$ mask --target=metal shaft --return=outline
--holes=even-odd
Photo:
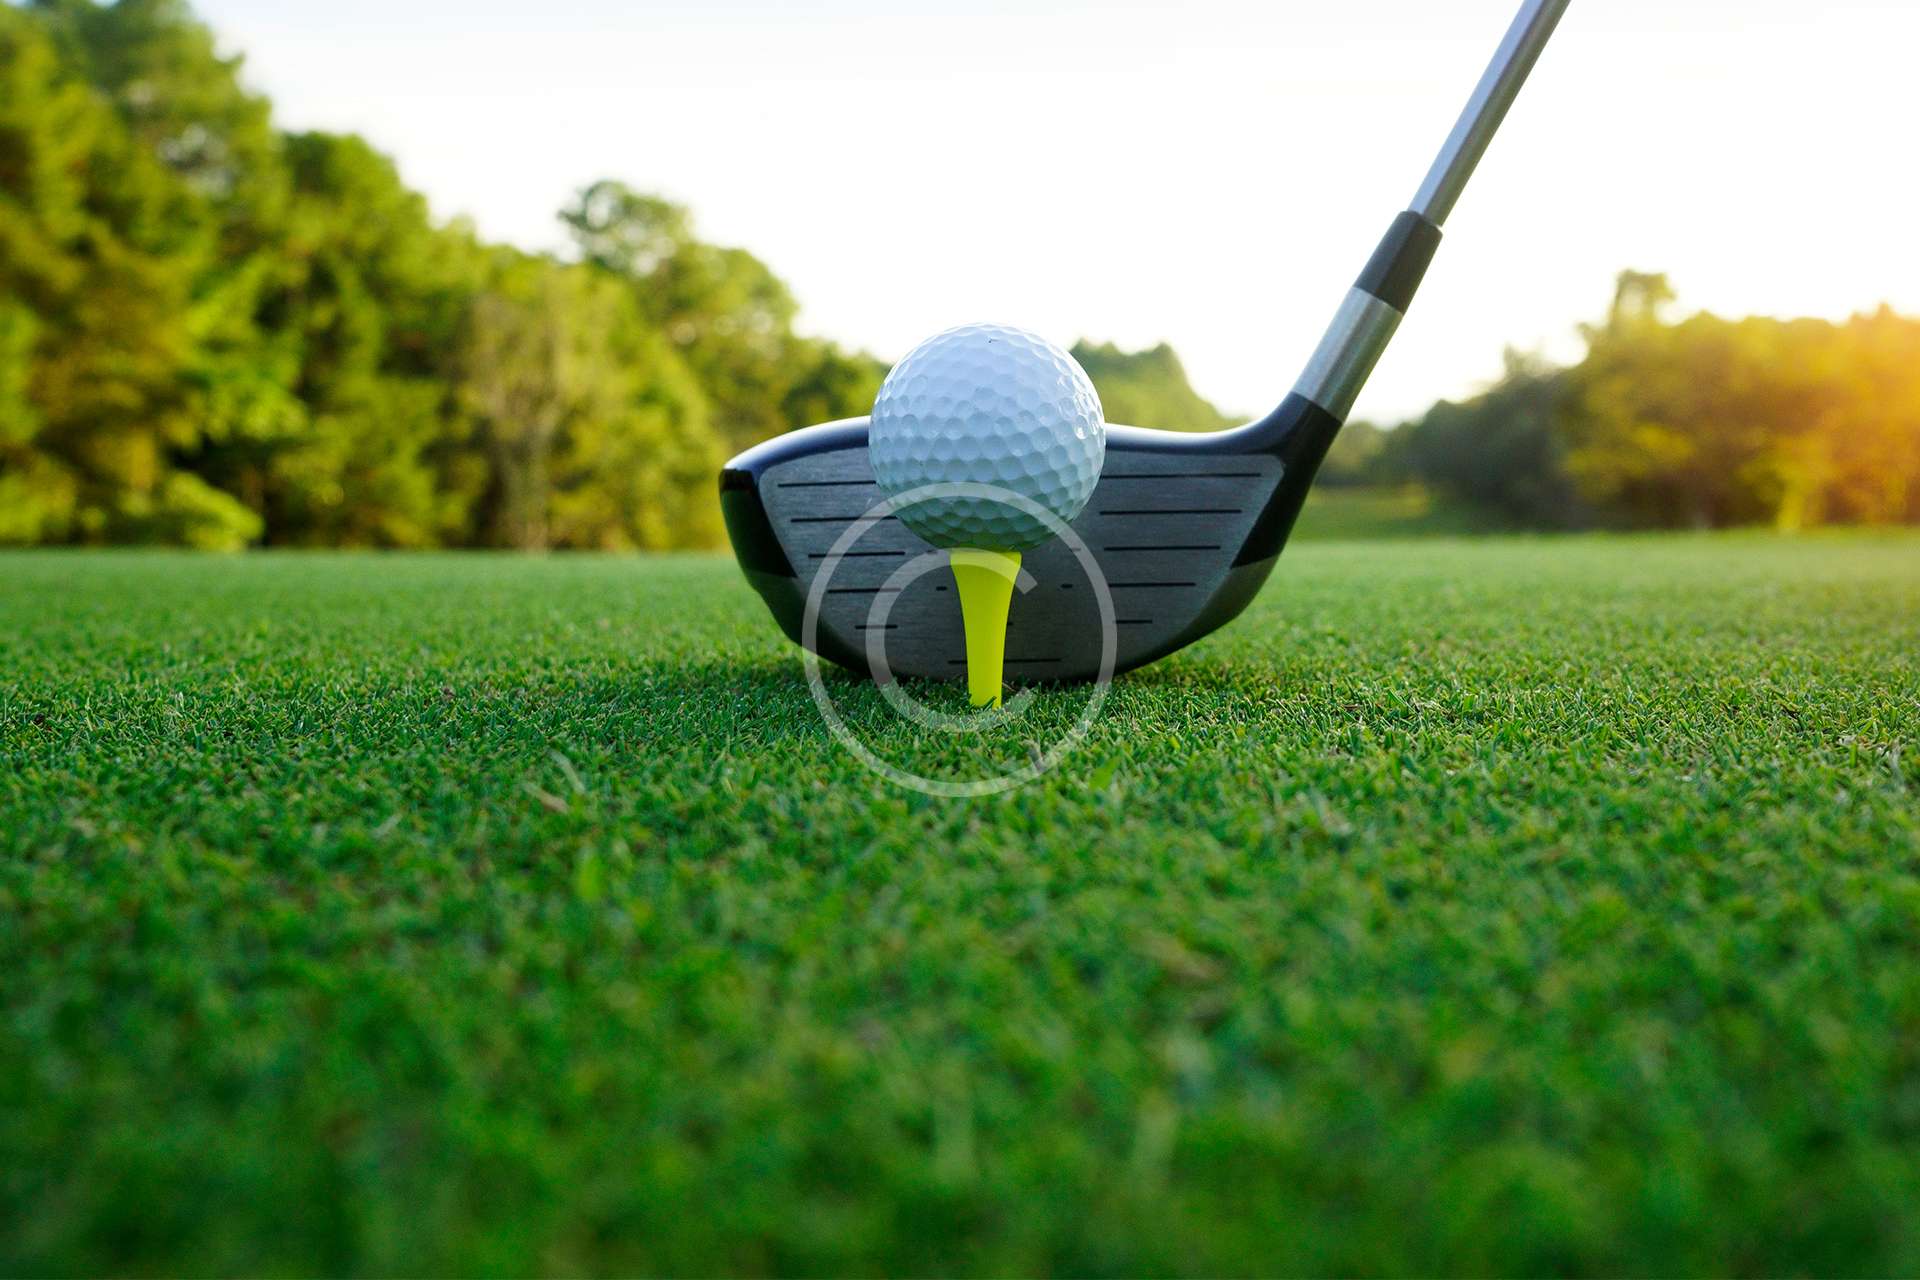
[[[1440,228],[1571,0],[1525,0],[1409,208],[1398,217],[1343,302],[1292,390],[1320,407],[1337,422],[1343,422],[1401,320],[1440,240]]]
[[[1436,225],[1442,226],[1571,0],[1525,0],[1409,207]]]

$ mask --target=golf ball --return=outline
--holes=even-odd
[[[892,368],[880,390],[871,415],[869,453],[878,485],[890,498],[943,482],[984,484],[1022,496],[1065,523],[1085,506],[1101,474],[1105,444],[1103,412],[1096,390],[1080,365],[1067,353],[1036,335],[1006,325],[972,324],[947,330],[923,342]],[[985,496],[940,496],[898,507],[900,520],[934,546],[1020,551],[1047,541],[1053,530],[1040,518],[1005,501]]]

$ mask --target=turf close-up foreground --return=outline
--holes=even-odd
[[[1651,1272],[1914,1274],[1920,1256],[1920,536],[1511,538],[1299,543],[1238,623],[1164,663],[1117,679],[1084,740],[1040,781],[980,800],[942,800],[884,781],[827,730],[800,663],[727,558],[39,553],[0,556],[0,1270],[8,1273]],[[1069,732],[1090,691],[1045,688],[1003,729],[961,736],[902,720],[871,686],[828,670],[825,692],[874,755],[931,777],[1015,768]],[[916,695],[959,713],[965,692],[941,686]]]

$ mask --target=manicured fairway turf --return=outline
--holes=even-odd
[[[1087,743],[1043,783],[981,802],[940,801],[880,784],[825,733],[798,666],[727,559],[0,555],[0,1272],[236,1272],[1920,1272],[1920,537],[1313,542],[1293,549],[1251,613],[1211,641],[1117,684]],[[944,771],[1023,759],[1078,714],[1083,693],[1059,690],[986,744],[903,726],[868,687],[832,681],[850,722],[890,758]]]

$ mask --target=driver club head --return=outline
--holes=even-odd
[[[1441,239],[1441,227],[1570,0],[1525,0],[1408,209],[1398,215],[1344,299],[1292,390],[1270,415],[1238,429],[1193,434],[1108,425],[1102,474],[1087,505],[1070,524],[1073,540],[1055,537],[1024,554],[1005,639],[1007,677],[1020,681],[1081,681],[1141,666],[1197,641],[1237,617],[1265,582],[1297,519],[1316,470],[1403,316]],[[949,575],[909,571],[931,548],[888,511],[868,458],[868,419],[856,418],[815,426],[764,442],[727,462],[719,478],[724,518],[739,564],[788,637],[841,666],[872,675],[959,680],[968,668],[959,601]]]
[[[1194,434],[1109,425],[1103,470],[1093,495],[1069,527],[1093,560],[1111,601],[1113,672],[1139,667],[1202,638],[1239,614],[1265,581],[1295,521],[1314,471],[1340,424],[1328,411],[1297,393],[1265,420],[1236,430]],[[790,640],[805,644],[804,618],[817,575],[830,573],[821,592],[811,648],[824,658],[869,675],[870,629],[882,627],[885,662],[892,675],[955,680],[966,673],[966,653],[958,598],[946,574],[924,574],[896,587],[888,582],[903,565],[933,549],[895,517],[883,514],[840,545],[858,521],[884,506],[867,454],[868,420],[860,418],[816,426],[768,441],[729,461],[720,478],[724,518],[740,565]],[[1021,681],[1087,681],[1100,675],[1106,650],[1100,589],[1065,538],[1053,538],[1025,554],[1008,625],[1006,660],[1009,678]]]

